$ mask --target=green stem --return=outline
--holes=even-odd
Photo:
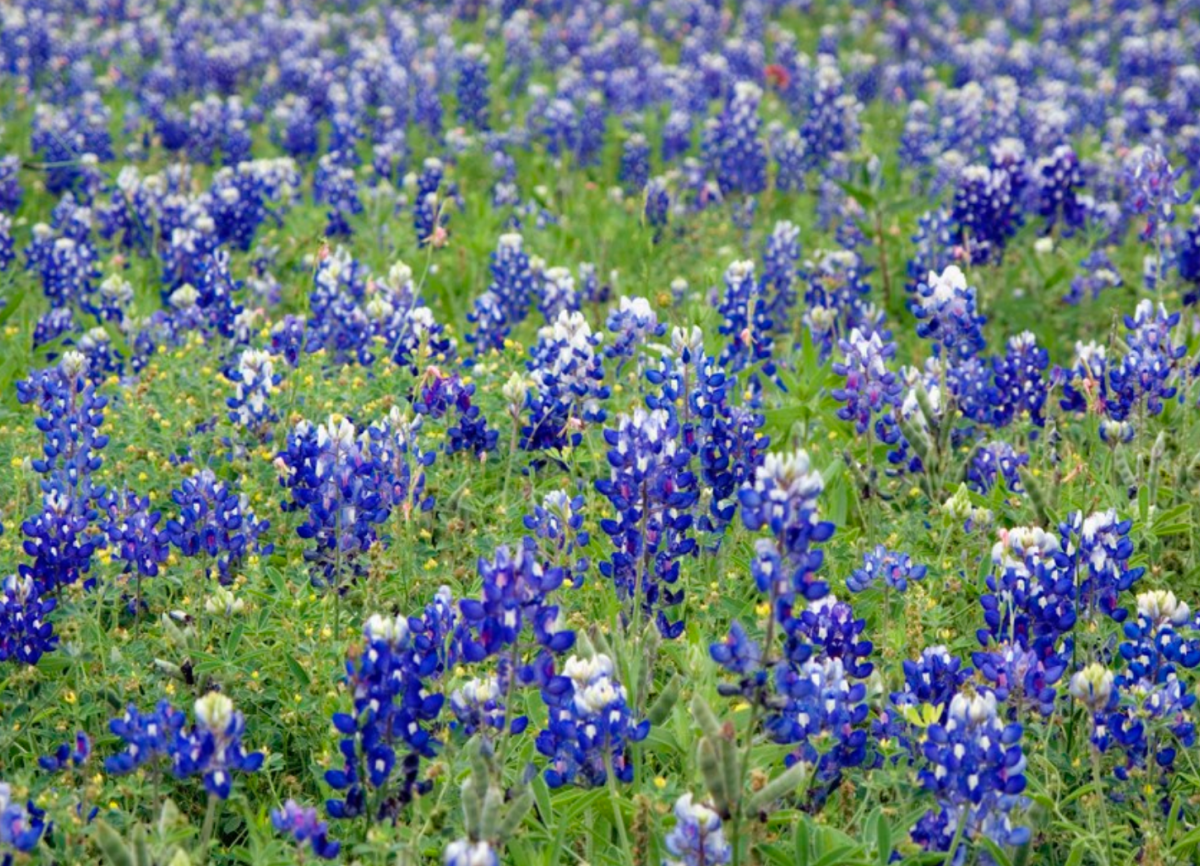
[[[1104,789],[1100,753],[1096,746],[1091,747],[1093,781],[1099,801],[1099,810],[1101,815],[1107,847],[1107,855],[1106,866],[1114,866],[1117,862],[1114,851],[1113,838]]]
[[[215,794],[209,793],[207,806],[201,834],[200,846],[200,864],[206,862],[210,843],[212,838],[218,806],[220,801]]]
[[[616,827],[623,857],[623,862],[630,862],[631,851],[623,815],[620,808],[620,798],[612,763],[611,750],[606,749],[605,760],[607,780],[614,822]]]
[[[942,866],[948,866],[954,862],[955,853],[965,834],[965,829],[970,813],[970,805],[964,806],[957,825],[955,833],[948,851],[947,857]]]

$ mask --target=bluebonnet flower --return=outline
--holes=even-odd
[[[926,566],[913,563],[908,554],[891,551],[881,545],[877,545],[874,550],[864,554],[862,567],[855,570],[847,580],[847,586],[851,592],[862,592],[878,580],[882,580],[885,585],[902,593],[906,591],[910,580],[922,580],[926,574]]]
[[[270,335],[270,345],[272,353],[282,357],[293,368],[299,365],[301,353],[304,349],[306,341],[305,328],[305,320],[301,317],[289,314],[274,323],[271,328]]]
[[[584,528],[583,512],[585,501],[582,495],[571,497],[560,489],[547,493],[540,505],[534,505],[532,513],[525,515],[523,522],[526,529],[533,533],[533,537],[526,538],[526,547],[535,546],[539,552],[543,561],[563,571],[565,581],[570,581],[577,589],[581,586],[589,567],[589,559],[581,554],[572,561],[572,557],[588,545],[591,536]]]
[[[332,238],[345,237],[354,233],[346,217],[362,213],[363,207],[359,194],[354,169],[343,161],[338,152],[324,154],[320,159],[314,177],[314,201],[328,204],[327,221],[324,231],[326,236]]]
[[[1184,306],[1194,306],[1200,298],[1200,205],[1193,208],[1190,222],[1177,230],[1173,239],[1175,250],[1175,263],[1179,277],[1186,287],[1183,296]],[[2,232],[0,232],[0,247],[2,247]],[[3,259],[3,254],[0,250],[0,263]]]
[[[919,320],[917,331],[919,336],[934,341],[934,352],[936,357],[945,357],[952,362],[966,359],[980,352],[986,346],[981,327],[985,319],[977,313],[975,288],[967,285],[965,274],[956,266],[951,264],[940,274],[930,272],[923,283],[918,286],[913,313]]]
[[[805,262],[807,285],[804,298],[806,307],[802,320],[810,333],[823,361],[831,355],[839,339],[847,336],[856,327],[866,336],[879,330],[884,338],[883,314],[867,301],[871,288],[864,278],[867,271],[860,256],[852,250],[838,250],[831,252],[818,251],[815,261]]]
[[[709,534],[715,546],[736,512],[738,491],[762,462],[770,440],[760,432],[766,420],[762,414],[748,408],[731,406],[727,395],[737,384],[704,350],[702,332],[695,325],[691,330],[675,328],[661,367],[646,369],[646,380],[660,388],[660,393],[647,396],[647,405],[654,409],[666,409],[678,420],[680,444],[698,458],[698,473],[702,488],[702,497],[708,500],[707,513],[698,513],[697,528]]]
[[[1005,426],[1014,419],[1027,417],[1037,427],[1042,427],[1046,424],[1043,411],[1047,396],[1047,385],[1043,375],[1049,364],[1049,353],[1037,345],[1036,336],[1027,331],[1009,339],[1004,356],[993,359],[994,404],[991,413],[991,423],[998,427]]]
[[[686,793],[677,799],[674,808],[676,823],[662,843],[670,857],[665,861],[668,866],[721,866],[731,861],[732,849],[724,836],[720,816],[710,807],[694,800],[690,793]]]
[[[179,517],[167,521],[163,533],[183,556],[194,557],[203,554],[215,562],[222,583],[229,583],[244,557],[252,552],[270,553],[273,547],[258,540],[269,527],[269,521],[258,519],[248,505],[248,498],[217,478],[211,469],[204,469],[192,477],[183,479],[179,487],[171,492],[171,499],[179,509]]]
[[[12,790],[9,784],[0,782],[0,844],[17,852],[28,853],[36,848],[47,828],[44,811],[40,809],[30,800],[24,806],[12,800]],[[6,854],[3,862],[12,863],[11,855]]]
[[[861,107],[855,98],[845,93],[844,81],[833,55],[819,53],[814,85],[810,93],[808,111],[800,132],[805,144],[806,165],[811,168],[822,168],[837,155],[853,151],[857,136],[858,111]]]
[[[100,273],[96,265],[98,254],[87,238],[79,239],[69,236],[49,237],[46,249],[35,254],[30,251],[27,268],[37,267],[43,293],[53,306],[74,306],[90,312],[92,308],[92,299]],[[35,244],[37,240],[37,227],[35,227]]]
[[[938,799],[938,809],[927,812],[912,830],[913,840],[927,850],[947,852],[951,863],[958,864],[966,861],[968,843],[982,837],[1001,845],[1021,845],[1030,838],[1030,830],[1013,824],[1011,813],[1022,806],[1025,783],[1025,761],[1020,742],[1023,728],[1017,723],[1004,724],[998,717],[996,696],[989,692],[972,695],[963,691],[951,700],[946,722],[929,725],[921,752],[928,765],[919,771],[920,784]],[[961,847],[950,852],[960,821],[965,821]]]
[[[120,378],[124,371],[124,355],[114,347],[112,339],[105,328],[98,326],[90,329],[80,336],[76,344],[76,350],[87,359],[87,374],[94,384],[99,388],[110,377]]]
[[[157,528],[162,512],[150,509],[149,497],[140,497],[127,489],[106,500],[105,507],[107,520],[105,529],[112,551],[113,558],[124,562],[124,573],[135,575],[139,593],[135,601],[135,610],[140,604],[140,583],[142,577],[156,577],[159,572],[159,565],[167,560],[169,552],[169,544],[165,531]]]
[[[529,257],[524,251],[521,234],[509,233],[500,236],[496,249],[492,254],[490,266],[492,280],[487,291],[475,301],[474,310],[467,318],[476,326],[474,332],[466,336],[467,341],[474,344],[477,356],[491,349],[500,350],[513,327],[527,316],[532,301],[534,277]]]
[[[196,723],[190,730],[181,729],[171,750],[173,760],[172,771],[178,777],[202,774],[206,791],[222,799],[227,799],[231,791],[232,772],[255,772],[262,766],[264,754],[256,752],[246,752],[240,740],[246,728],[243,714],[235,709],[232,700],[222,693],[213,691],[196,700],[194,707]]]
[[[1054,150],[1053,154],[1038,161],[1032,168],[1038,199],[1037,207],[1040,215],[1046,220],[1048,231],[1061,223],[1063,234],[1069,235],[1083,226],[1085,218],[1085,211],[1078,192],[1084,185],[1083,173],[1074,149],[1068,145],[1060,145]]]
[[[650,148],[645,136],[640,133],[634,133],[624,143],[622,152],[618,177],[628,192],[641,192],[646,186],[649,180],[650,172]]]
[[[725,272],[725,291],[719,309],[724,320],[717,330],[728,339],[717,362],[732,374],[754,364],[761,365],[762,373],[779,384],[777,369],[772,356],[774,346],[772,337],[773,325],[769,317],[767,300],[763,296],[755,278],[753,261],[746,260],[732,262]],[[757,376],[751,376],[751,388],[758,391]]]
[[[488,57],[481,45],[468,43],[459,53],[456,59],[457,73],[456,91],[457,101],[457,114],[460,122],[465,126],[484,131],[489,129]]]
[[[1134,315],[1125,317],[1127,352],[1116,366],[1110,368],[1109,379],[1112,395],[1106,404],[1109,416],[1117,420],[1125,420],[1133,410],[1142,405],[1150,415],[1158,415],[1163,409],[1163,401],[1173,398],[1177,392],[1176,382],[1186,348],[1185,344],[1175,342],[1172,333],[1182,315],[1178,312],[1169,314],[1161,304],[1156,307],[1152,301],[1144,298],[1138,305]]]
[[[432,649],[425,625],[417,631],[405,617],[390,618],[375,613],[363,626],[364,647],[350,654],[346,663],[347,679],[353,698],[353,713],[335,713],[332,724],[342,736],[339,749],[344,759],[343,768],[326,771],[325,780],[343,797],[326,801],[327,813],[335,819],[351,819],[365,814],[372,820],[396,820],[402,808],[430,787],[430,781],[418,779],[421,758],[433,757],[437,744],[428,727],[440,716],[444,696],[427,691],[427,680],[439,674],[439,654]],[[368,787],[378,793],[368,801]]]
[[[818,519],[817,501],[825,485],[820,473],[812,469],[807,452],[800,450],[784,456],[769,454],[739,493],[744,523],[749,530],[757,531],[765,527],[774,538],[774,543],[760,544],[752,567],[760,590],[774,598],[791,600],[797,594],[808,600],[820,599],[828,595],[828,585],[816,575],[823,561],[823,552],[811,546],[832,537],[834,524]]]
[[[540,260],[534,260],[532,268],[541,287],[537,300],[538,309],[543,315],[547,323],[554,323],[562,312],[577,312],[580,307],[580,294],[576,291],[574,278],[568,268],[562,267],[540,268]]]
[[[541,328],[527,364],[533,386],[528,395],[529,422],[522,426],[520,448],[530,451],[558,450],[580,444],[584,423],[601,423],[606,416],[601,401],[609,397],[609,389],[603,385],[604,373],[601,353],[597,351],[603,335],[593,334],[585,317],[579,312],[562,311],[554,322]]]
[[[92,752],[92,745],[90,739],[85,732],[80,731],[75,734],[74,743],[64,743],[59,745],[52,754],[39,757],[38,763],[41,768],[51,773],[57,773],[62,772],[72,767],[81,768],[89,759]]]
[[[1014,188],[1014,174],[1002,166],[970,165],[961,171],[951,211],[952,235],[955,244],[963,248],[972,265],[1001,260],[1006,243],[1016,231],[1020,220],[1017,198]]]
[[[616,336],[604,352],[606,358],[618,360],[614,376],[619,377],[626,361],[633,357],[646,348],[650,338],[664,336],[667,326],[659,321],[650,303],[646,298],[622,296],[619,301],[618,307],[609,314],[606,324],[608,329]]]
[[[445,225],[449,216],[446,210],[449,199],[442,191],[441,187],[444,176],[444,167],[442,161],[431,156],[425,160],[422,171],[414,180],[415,189],[412,209],[414,230],[418,246],[422,248],[429,245],[439,248],[444,245],[446,234]]]
[[[602,94],[595,90],[589,90],[584,98],[582,109],[580,113],[579,130],[576,152],[576,160],[580,166],[587,167],[596,165],[600,160],[605,138],[609,111]]]
[[[512,551],[502,545],[497,549],[493,561],[480,557],[478,568],[482,581],[482,599],[464,599],[460,600],[461,624],[459,635],[462,657],[473,663],[509,650],[515,663],[518,642],[526,626],[531,627],[535,644],[556,655],[574,646],[575,633],[559,627],[557,606],[550,604],[550,594],[561,586],[565,575],[562,568],[545,566],[536,558],[536,550],[522,544]],[[513,669],[507,674],[527,683],[535,679],[533,668]],[[524,721],[516,718],[514,725]]]
[[[96,386],[87,375],[89,363],[81,353],[68,351],[56,366],[32,372],[29,379],[16,382],[18,401],[23,404],[34,403],[43,414],[34,423],[43,436],[43,457],[31,461],[34,470],[59,483],[80,506],[103,495],[105,488],[92,485],[91,478],[101,467],[103,462],[100,452],[108,445],[109,437],[100,431],[108,398],[97,393]]]
[[[946,713],[952,700],[972,674],[972,668],[962,666],[962,660],[950,654],[944,646],[925,647],[917,660],[906,660],[902,663],[905,685],[904,691],[890,695],[894,706],[912,706],[929,705],[942,708],[943,712],[938,719],[944,722]]]
[[[766,314],[777,334],[791,332],[791,322],[796,301],[796,286],[798,279],[798,264],[801,253],[799,238],[800,228],[787,220],[776,223],[764,246],[759,291],[766,299]]]
[[[979,493],[986,493],[994,487],[998,479],[1002,477],[1007,490],[1015,492],[1024,492],[1019,475],[1019,467],[1029,465],[1029,455],[1017,453],[1010,443],[1000,440],[984,443],[976,449],[966,469],[968,486]]]
[[[1191,196],[1190,191],[1181,191],[1175,188],[1185,168],[1172,169],[1160,145],[1137,148],[1127,159],[1124,168],[1124,180],[1128,190],[1124,208],[1133,215],[1145,217],[1145,224],[1140,234],[1142,241],[1157,241],[1160,235],[1160,223],[1173,223],[1175,216],[1174,210],[1177,205],[1187,204]]]
[[[672,109],[668,114],[663,126],[660,153],[661,159],[664,164],[669,165],[688,152],[692,145],[693,117],[688,111],[679,109]]]
[[[1104,290],[1123,286],[1123,280],[1103,248],[1097,248],[1088,254],[1080,263],[1080,273],[1072,280],[1068,293],[1063,297],[1067,303],[1076,304],[1088,297],[1095,302]]]
[[[980,599],[986,626],[976,634],[984,647],[993,641],[1001,645],[1012,644],[1026,650],[1034,649],[1042,659],[1057,653],[1063,640],[1067,640],[1078,619],[1074,573],[1060,538],[1037,527],[1015,527],[1001,533],[1001,539],[992,548],[993,573],[986,579],[987,592]]]
[[[1025,648],[1019,643],[1001,642],[984,650],[973,653],[972,658],[980,677],[987,682],[998,700],[1005,705],[1009,719],[1020,719],[1030,711],[1036,711],[1046,718],[1054,712],[1057,695],[1056,685],[1068,668],[1070,657],[1067,647],[1060,651],[1048,651],[1046,646],[1039,650]]]
[[[349,419],[331,415],[328,421],[315,427],[305,420],[300,421],[288,436],[286,449],[279,455],[282,485],[290,490],[291,501],[283,504],[284,511],[307,511],[306,521],[297,528],[298,536],[315,544],[304,552],[304,559],[311,564],[313,584],[317,586],[331,585],[340,593],[347,577],[356,575],[362,566],[361,558],[376,540],[375,525],[386,519],[388,507],[383,500],[371,447],[372,437],[368,432],[359,433]]]
[[[0,661],[15,660],[23,664],[36,665],[42,656],[57,646],[58,638],[53,631],[53,624],[43,619],[57,606],[57,600],[53,598],[42,599],[37,583],[29,576],[10,575],[4,581],[0,598]]]
[[[316,856],[323,859],[335,859],[340,851],[340,842],[328,839],[328,828],[326,823],[318,820],[316,808],[310,807],[301,807],[295,800],[289,799],[281,809],[271,811],[271,821],[276,830],[293,838],[299,847],[303,847],[307,842]]]
[[[15,259],[14,242],[12,235],[12,220],[8,215],[0,213],[0,272],[6,271]]]
[[[319,147],[318,117],[307,97],[289,94],[287,99],[275,107],[272,117],[273,121],[271,129],[272,139],[290,156],[303,162],[316,158]]]
[[[940,274],[955,261],[955,246],[949,212],[945,207],[923,213],[918,221],[918,232],[911,238],[917,249],[907,263],[906,270],[908,279],[905,286],[910,295],[915,293],[931,272]],[[920,302],[914,298],[909,300],[910,307]]]
[[[20,185],[19,179],[20,159],[15,155],[10,154],[0,158],[0,211],[9,214],[15,213],[20,206],[23,196],[23,191]]]
[[[447,844],[443,854],[443,866],[500,866],[500,859],[489,842],[480,840],[473,842],[467,839],[458,839]]]
[[[71,491],[61,479],[56,478],[43,483],[42,509],[21,524],[25,539],[22,546],[25,553],[33,559],[32,564],[21,564],[18,569],[21,577],[34,579],[38,595],[56,593],[62,587],[73,584],[83,578],[83,587],[90,590],[95,584],[95,577],[88,578],[95,550],[103,545],[104,539],[94,524],[99,512],[83,493]]]
[[[842,769],[862,765],[866,758],[867,732],[863,726],[868,714],[865,682],[853,681],[841,658],[819,657],[795,665],[781,664],[775,668],[775,688],[782,706],[765,720],[765,727],[776,742],[798,746],[788,763],[800,760],[815,766],[814,782],[808,794],[818,806],[840,780]]]
[[[235,168],[224,168],[217,172],[209,192],[209,210],[217,235],[224,242],[247,253],[260,226],[272,217],[277,225],[283,225],[282,215],[292,203],[300,184],[300,174],[293,161],[286,157],[276,160],[260,160],[238,163]],[[317,181],[320,187],[319,200],[325,199],[335,209],[340,204],[353,210],[353,204],[345,196],[338,204],[335,191],[337,179]],[[277,205],[273,211],[270,205]]]
[[[450,706],[460,728],[467,737],[492,729],[503,731],[505,727],[506,708],[504,698],[508,691],[508,679],[514,675],[506,664],[500,664],[501,675],[476,678],[468,681],[452,692],[449,698]],[[514,720],[514,734],[524,729],[527,720],[522,716],[521,720]]]
[[[845,377],[845,385],[832,391],[833,398],[846,404],[836,414],[842,420],[854,422],[857,433],[861,435],[869,431],[874,416],[898,406],[901,400],[902,387],[896,373],[888,369],[888,361],[895,357],[896,346],[894,342],[884,343],[878,332],[865,336],[856,328],[851,331],[848,339],[838,341],[845,360],[832,365],[833,372]]]
[[[1094,662],[1073,674],[1069,683],[1069,693],[1073,699],[1082,704],[1094,713],[1110,708],[1116,695],[1114,674],[1102,664]]]
[[[743,80],[736,83],[725,110],[720,119],[719,136],[719,159],[717,177],[722,195],[728,198],[733,192],[752,196],[766,189],[767,154],[765,145],[759,134],[761,125],[759,108],[763,94],[761,88],[752,82]]]
[[[634,768],[626,751],[627,744],[643,740],[649,732],[650,721],[634,722],[627,704],[625,688],[615,678],[613,662],[607,655],[599,654],[588,659],[573,655],[564,665],[562,675],[551,678],[541,689],[549,711],[547,727],[535,738],[538,752],[551,760],[544,773],[547,785],[554,789],[571,783],[589,787],[602,787],[612,772],[617,782],[632,782]]]
[[[899,142],[899,159],[903,167],[915,170],[914,191],[921,189],[928,180],[929,166],[936,152],[936,144],[934,140],[934,130],[929,104],[917,98],[908,104],[904,125]]]
[[[679,426],[672,414],[663,409],[635,409],[632,415],[620,415],[617,427],[603,430],[611,471],[609,479],[597,479],[594,486],[616,508],[616,516],[601,521],[601,529],[610,537],[615,548],[610,559],[600,563],[600,573],[613,581],[619,599],[628,607],[624,616],[638,628],[645,618],[653,618],[664,637],[673,638],[682,633],[683,621],[670,622],[666,611],[682,602],[682,591],[670,589],[679,581],[681,558],[695,554],[698,546],[690,534],[693,522],[691,510],[698,497],[696,477],[688,468],[693,454],[678,444]]]
[[[456,373],[445,377],[437,367],[429,367],[419,385],[419,393],[414,395],[413,403],[416,413],[436,419],[444,417],[452,408],[455,412],[457,422],[447,429],[446,453],[450,455],[464,450],[481,459],[490,451],[495,449],[498,435],[497,431],[488,429],[488,425],[479,408],[472,403],[475,387],[474,383],[467,383]]]
[[[1133,520],[1120,520],[1114,508],[1084,517],[1081,512],[1072,512],[1061,528],[1063,552],[1076,564],[1075,584],[1078,588],[1078,604],[1083,618],[1093,620],[1100,612],[1118,622],[1123,622],[1129,612],[1118,604],[1120,594],[1132,588],[1145,572],[1145,567],[1130,567],[1129,560],[1135,550],[1129,535]]]
[[[806,186],[806,169],[805,142],[797,129],[785,130],[773,123],[768,129],[770,154],[776,164],[775,181],[775,188],[781,192],[803,191]]]
[[[236,394],[227,399],[230,420],[246,431],[259,442],[270,440],[272,424],[278,420],[278,413],[270,406],[270,397],[282,380],[282,375],[274,372],[273,358],[268,352],[256,349],[247,349],[242,352],[236,369],[229,372],[228,377],[236,386]]]
[[[643,216],[645,224],[652,229],[652,243],[659,243],[663,234],[663,230],[668,223],[671,204],[670,194],[665,179],[657,176],[648,181],[644,191],[644,197]]]
[[[386,418],[372,425],[368,430],[370,455],[377,473],[380,495],[387,509],[398,509],[407,523],[413,514],[430,511],[434,504],[434,497],[427,493],[425,471],[436,460],[436,452],[422,447],[420,437],[423,424],[422,416],[408,417],[397,407],[393,407]]]

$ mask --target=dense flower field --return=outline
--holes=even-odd
[[[0,5],[0,329],[0,862],[128,866],[301,862],[466,866],[834,866],[838,864],[1184,864],[1200,858],[1200,772],[1194,719],[1200,661],[1200,308],[1200,5],[1194,0],[902,0],[889,4],[803,0],[441,0],[434,2],[14,0]]]

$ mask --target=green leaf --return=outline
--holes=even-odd
[[[292,673],[301,683],[304,687],[308,687],[311,683],[311,679],[309,675],[294,657],[290,654],[286,654],[285,659]]]
[[[878,866],[885,866],[889,863],[893,848],[890,824],[884,815],[881,813],[877,816],[875,842]]]
[[[232,659],[236,656],[236,652],[242,638],[244,630],[244,622],[239,622],[232,631],[226,645],[226,653],[227,657]]]
[[[875,197],[868,190],[843,182],[838,182],[837,185],[848,195],[852,198],[866,210],[872,210],[876,207],[877,201]]]
[[[1084,855],[1086,852],[1086,840],[1082,838],[1078,838],[1072,846],[1067,860],[1065,866],[1079,866],[1083,861]]]
[[[808,866],[809,857],[810,853],[809,830],[807,819],[802,817],[798,822],[795,829],[795,866]]]
[[[1012,866],[1012,859],[1003,849],[992,840],[986,837],[981,837],[980,841],[983,845],[987,849],[993,860],[999,866]]]

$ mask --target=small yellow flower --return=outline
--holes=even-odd
[[[67,690],[64,695],[64,698],[67,703],[71,705],[75,705],[78,699],[76,693],[72,690]]]
[[[766,602],[756,605],[756,614],[761,617],[767,616],[770,612],[770,604]]]
[[[665,788],[667,783],[666,779],[662,775],[654,777],[654,785],[660,790]]]

